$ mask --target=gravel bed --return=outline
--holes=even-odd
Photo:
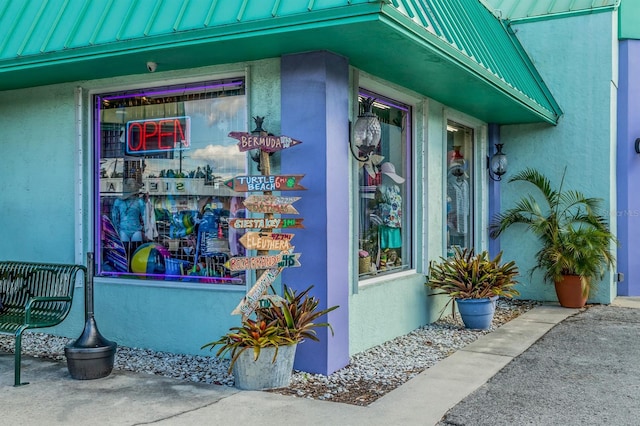
[[[290,387],[269,391],[299,397],[336,401],[357,405],[367,405],[409,380],[421,372],[465,346],[537,305],[537,301],[501,300],[497,304],[496,313],[490,330],[466,330],[459,317],[446,316],[435,322],[363,352],[353,355],[348,366],[328,376],[294,371]],[[227,373],[229,361],[209,356],[184,355],[118,346],[113,369],[160,375],[188,381],[229,386],[233,386],[234,378]],[[66,362],[63,348],[74,340],[45,334],[26,332],[23,336],[23,355],[56,360]],[[14,336],[0,335],[0,351],[14,353]]]

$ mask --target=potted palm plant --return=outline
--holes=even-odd
[[[316,328],[327,327],[333,332],[332,326],[328,322],[316,323],[317,319],[339,307],[335,306],[325,309],[319,309],[320,300],[308,294],[313,287],[313,285],[300,293],[284,284],[283,297],[277,296],[271,286],[272,294],[263,296],[262,306],[255,310],[255,319],[244,318],[240,326],[230,328],[229,332],[217,340],[203,345],[202,348],[212,348],[220,346],[215,356],[221,357],[229,355],[230,359],[229,373],[233,373],[236,387],[247,390],[260,390],[289,386],[297,344],[307,339],[317,341]]]
[[[542,204],[531,194],[524,197],[512,208],[496,216],[490,226],[490,237],[496,238],[513,225],[523,225],[537,237],[541,245],[536,255],[536,262],[532,272],[538,269],[544,271],[545,281],[554,283],[559,302],[564,307],[579,308],[585,305],[589,295],[593,290],[608,268],[614,266],[615,260],[610,248],[617,243],[615,236],[610,232],[607,218],[599,213],[602,200],[598,198],[589,198],[579,191],[563,190],[564,180],[564,172],[558,189],[553,189],[549,179],[535,169],[526,169],[511,178],[509,182],[523,181],[532,184],[542,196]]]
[[[429,272],[425,285],[436,294],[445,294],[455,301],[466,328],[475,329],[489,329],[495,312],[495,302],[499,296],[511,298],[520,294],[514,287],[518,283],[515,278],[519,272],[517,267],[513,261],[502,263],[502,251],[492,259],[486,250],[475,256],[473,250],[456,247],[452,257],[446,259],[441,257],[439,262],[430,261]]]

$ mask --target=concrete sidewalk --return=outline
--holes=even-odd
[[[83,381],[71,379],[65,363],[23,357],[22,378],[32,383],[18,388],[13,387],[13,354],[0,353],[0,418],[14,425],[84,425],[88,424],[115,425],[158,424],[162,425],[231,424],[258,422],[262,425],[280,425],[284,421],[290,424],[321,425],[435,425],[452,408],[482,386],[512,360],[525,351],[557,324],[580,311],[552,306],[539,306],[475,341],[367,407],[291,397],[265,392],[239,391],[230,387],[196,384],[157,376],[118,371],[103,379]],[[617,303],[629,303],[640,309],[640,300],[625,300]],[[604,309],[616,309],[612,306]]]

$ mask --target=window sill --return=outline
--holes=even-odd
[[[246,285],[213,284],[201,283],[195,283],[172,281],[149,280],[118,278],[112,278],[104,276],[94,276],[94,282],[103,284],[145,287],[158,288],[167,288],[185,290],[204,290],[209,291],[213,290],[220,291],[239,291],[246,292],[247,288]]]
[[[392,282],[399,278],[408,277],[412,276],[419,275],[415,269],[408,269],[410,270],[405,270],[394,273],[387,273],[383,275],[373,277],[364,279],[359,281],[358,288],[363,289],[369,287],[376,286]]]

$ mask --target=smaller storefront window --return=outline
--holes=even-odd
[[[357,263],[360,280],[383,274],[389,274],[411,268],[411,246],[411,171],[410,167],[411,139],[411,109],[406,105],[366,91],[361,91],[359,98],[359,109],[361,115],[365,113],[367,100],[373,101],[371,111],[378,117],[380,124],[380,141],[376,146],[364,145],[359,147],[361,158],[368,156],[368,160],[359,163],[357,223],[359,228]]]
[[[236,176],[247,174],[247,156],[237,148],[237,140],[228,137],[229,131],[246,129],[247,121],[244,77],[183,86],[175,86],[121,93],[102,94],[95,97],[95,132],[97,160],[96,250],[99,276],[153,279],[168,281],[245,285],[245,271],[232,271],[227,268],[230,257],[244,254],[244,247],[239,242],[242,232],[229,225],[232,218],[245,218],[244,194],[235,192],[223,183]]]
[[[458,247],[462,249],[474,247],[473,233],[473,182],[472,178],[473,174],[471,169],[473,164],[473,145],[474,133],[473,129],[451,121],[447,122],[447,189],[446,194],[447,224],[446,236],[447,240],[447,253],[450,257],[454,252],[454,248]]]

